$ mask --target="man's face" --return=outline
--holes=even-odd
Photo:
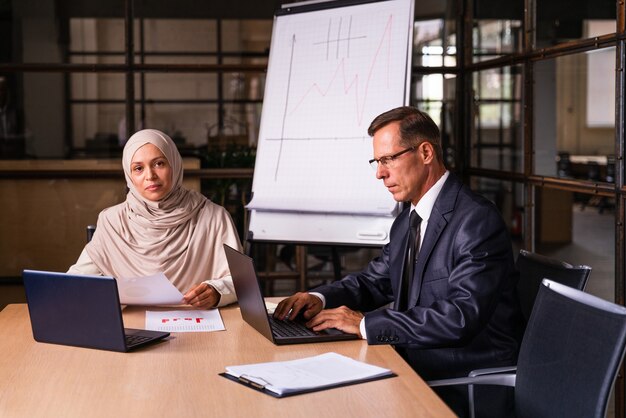
[[[426,178],[421,149],[424,144],[423,142],[416,150],[407,152],[388,162],[386,167],[379,163],[376,172],[376,177],[383,180],[384,184],[397,202],[410,201],[415,204],[421,197]],[[400,143],[399,122],[392,122],[381,128],[373,135],[373,150],[374,158],[379,159],[382,157],[393,155],[405,149]]]

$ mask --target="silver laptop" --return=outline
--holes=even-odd
[[[293,320],[282,321],[275,319],[267,313],[266,307],[252,258],[224,244],[224,249],[235,288],[242,316],[245,321],[268,339],[278,345],[287,344],[306,343],[358,339],[358,335],[345,333],[336,329],[330,329],[319,332],[313,331],[307,328],[303,321]]]
[[[166,332],[124,328],[116,281],[113,277],[78,275],[43,271],[23,270],[23,278],[34,339],[39,342],[67,345],[106,350],[125,352],[162,339],[171,335]]]

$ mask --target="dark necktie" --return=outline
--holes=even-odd
[[[403,311],[407,309],[409,291],[413,277],[414,268],[416,255],[419,251],[420,231],[420,225],[422,220],[415,210],[412,210],[409,219],[409,231],[407,255],[405,261],[404,273],[402,279],[400,297],[399,310]]]

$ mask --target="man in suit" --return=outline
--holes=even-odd
[[[310,292],[297,293],[281,302],[273,315],[279,319],[293,318],[301,312],[312,330],[335,328],[359,335],[371,344],[393,344],[410,365],[426,380],[466,376],[473,369],[515,364],[522,332],[521,318],[515,290],[518,275],[515,269],[510,238],[503,220],[493,204],[470,190],[445,168],[438,126],[426,114],[412,107],[400,107],[381,114],[371,124],[367,132],[373,137],[374,158],[370,163],[376,167],[376,177],[382,181],[397,202],[411,202],[392,224],[389,244],[385,245],[380,256],[370,262],[362,272],[349,275],[340,281],[319,287]],[[467,389],[463,387],[436,389],[440,395],[459,415],[464,415],[467,402]],[[383,306],[393,302],[392,308]]]

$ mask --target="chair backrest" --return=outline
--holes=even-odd
[[[517,267],[520,273],[520,277],[517,287],[518,296],[522,312],[527,323],[530,317],[541,282],[545,278],[580,290],[584,290],[588,278],[591,271],[591,267],[584,265],[579,265],[575,266],[567,263],[523,250],[520,250],[519,256],[517,260]]]
[[[91,240],[95,232],[96,226],[94,225],[89,225],[86,227],[87,237],[87,242],[89,243]]]
[[[552,281],[544,280],[540,287],[533,311],[524,336],[518,360],[515,390],[516,417],[604,417],[611,388],[613,384],[626,347],[626,308]]]

